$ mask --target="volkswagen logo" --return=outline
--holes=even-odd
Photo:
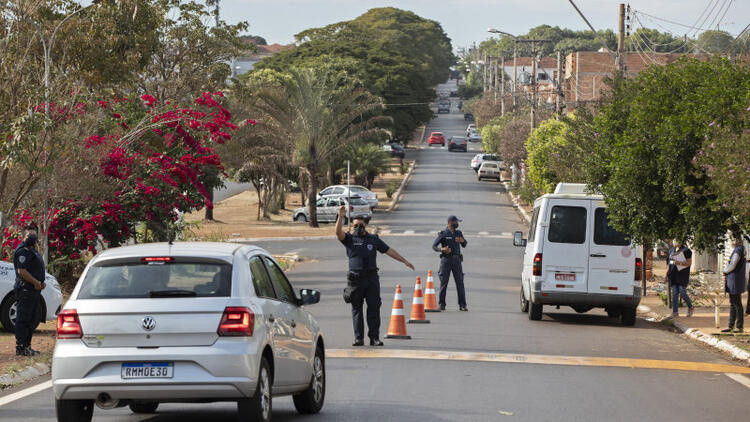
[[[142,328],[146,331],[150,331],[154,329],[156,324],[155,319],[151,316],[147,316],[143,318],[142,323]]]

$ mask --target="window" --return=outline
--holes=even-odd
[[[545,73],[539,73],[537,77],[537,79],[541,81],[543,80],[547,80],[547,74]]]
[[[326,203],[326,199],[320,199],[316,201],[316,207],[324,207]]]
[[[575,244],[584,244],[586,236],[586,222],[587,216],[586,209],[582,207],[564,206],[553,206],[551,212],[548,238],[549,242]]]
[[[320,195],[323,196],[331,194],[333,192],[333,188],[331,188],[329,187],[320,192]]]
[[[331,207],[340,207],[341,205],[341,200],[336,198],[330,198],[332,199],[328,199],[327,204],[324,206]]]
[[[364,199],[357,197],[352,197],[350,203],[352,205],[361,206],[368,205],[368,204]]]
[[[283,272],[271,259],[264,257],[264,260],[274,288],[277,293],[278,299],[287,302],[295,304],[297,303],[297,299],[295,295],[292,287]]]
[[[608,222],[608,211],[604,208],[598,208],[595,210],[594,235],[594,242],[599,245],[625,246],[630,245],[630,240],[623,234],[611,227]]]
[[[249,262],[250,270],[252,275],[252,279],[256,294],[258,297],[273,298],[277,298],[268,274],[260,257],[261,256],[253,256]]]
[[[175,296],[220,297],[229,296],[231,291],[231,278],[232,268],[231,264],[215,262],[173,262],[144,263],[139,260],[135,262],[97,265],[89,269],[79,294],[79,299],[142,298],[157,297],[169,297],[170,293]]]
[[[332,192],[333,195],[339,195],[344,194],[344,188],[342,187],[335,187]]]
[[[536,228],[536,226],[538,219],[540,207],[535,207],[532,214],[529,233],[528,241],[529,243],[534,242],[535,238]]]

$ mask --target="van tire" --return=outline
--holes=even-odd
[[[520,292],[520,310],[525,313],[528,312],[529,308],[529,302],[525,297],[523,287],[522,285]]]
[[[621,321],[623,326],[632,326],[635,324],[636,318],[636,309],[634,308],[624,308],[623,310],[622,308]]]
[[[540,320],[542,319],[543,309],[543,305],[539,303],[537,303],[529,302],[528,312],[528,316],[530,320]]]

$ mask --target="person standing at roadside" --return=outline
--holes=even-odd
[[[459,307],[459,311],[468,311],[465,294],[464,283],[464,274],[462,268],[463,255],[461,253],[461,247],[466,247],[467,243],[462,232],[458,229],[460,220],[454,215],[448,216],[448,225],[446,229],[438,233],[437,237],[432,244],[432,249],[436,252],[440,252],[440,258],[439,277],[440,281],[439,300],[439,305],[441,310],[445,310],[446,306],[446,294],[451,272],[452,272],[457,291]]]
[[[694,307],[687,293],[687,287],[689,283],[690,269],[692,262],[692,251],[684,245],[683,241],[676,239],[673,242],[673,247],[669,249],[668,258],[668,269],[666,278],[669,284],[671,290],[672,304],[672,313],[670,319],[679,316],[678,312],[679,300],[681,296],[684,300],[688,307],[687,317],[691,317],[694,312]]]
[[[348,280],[354,288],[350,293],[349,299],[351,303],[353,324],[355,339],[353,346],[364,346],[364,328],[363,305],[367,303],[367,318],[368,334],[371,346],[383,346],[383,342],[379,338],[381,297],[377,263],[376,264],[377,252],[384,253],[414,271],[414,266],[375,234],[368,233],[366,229],[367,223],[362,217],[353,217],[353,233],[344,232],[342,225],[346,214],[346,207],[342,206],[339,210],[335,229],[337,238],[346,248],[349,264]]]
[[[737,332],[742,333],[744,326],[744,320],[742,300],[741,295],[746,291],[746,253],[743,240],[740,234],[736,234],[733,240],[734,248],[729,260],[724,267],[723,272],[725,283],[725,291],[729,294],[730,302],[730,307],[729,324],[727,329],[722,330],[722,332]]]
[[[41,292],[45,287],[45,263],[36,248],[38,238],[36,230],[32,225],[25,228],[24,240],[15,251],[13,259],[15,275],[14,291],[17,301],[17,306],[15,327],[16,347],[16,355],[23,356],[34,356],[40,353],[31,348],[31,341],[39,307]]]

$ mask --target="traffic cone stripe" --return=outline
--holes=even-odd
[[[415,304],[419,304],[423,305],[424,304],[424,300],[423,297],[415,297],[413,303]]]
[[[394,316],[403,316],[405,315],[403,309],[396,309],[394,308],[391,315]]]

